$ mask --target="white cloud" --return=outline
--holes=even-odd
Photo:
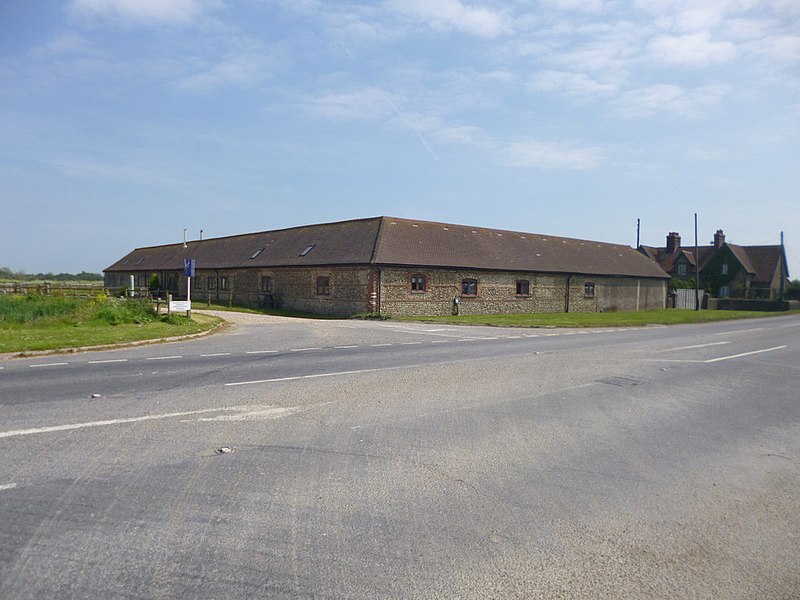
[[[311,100],[310,105],[313,111],[327,117],[354,120],[368,119],[366,120],[387,119],[395,114],[395,104],[390,93],[378,88],[368,87],[357,90],[325,93]]]
[[[457,126],[455,127],[447,127],[439,129],[435,133],[437,140],[446,143],[461,145],[475,146],[479,144],[479,139],[483,133],[480,128],[472,126]]]
[[[181,24],[189,23],[202,14],[210,3],[206,0],[73,0],[70,5],[70,9],[78,13],[105,17],[109,17],[138,22],[151,22]]]
[[[658,36],[650,42],[648,50],[650,55],[654,60],[666,64],[701,66],[729,61],[737,55],[737,49],[733,43],[725,41],[716,42],[711,40],[709,31],[676,36]]]
[[[724,85],[712,85],[704,86],[688,91],[676,85],[666,84],[657,84],[625,92],[614,100],[612,112],[615,116],[626,118],[642,118],[649,117],[664,113],[680,115],[686,117],[696,117],[715,104],[731,89]]]
[[[391,9],[399,13],[423,22],[434,28],[448,30],[453,29],[472,35],[485,38],[494,38],[510,31],[510,21],[505,13],[493,9],[464,4],[459,0],[391,0],[387,4]]]
[[[183,77],[177,81],[176,85],[181,91],[196,93],[206,93],[221,87],[234,86],[239,87],[253,85],[263,81],[268,75],[268,68],[271,62],[260,54],[245,54],[231,53],[220,61],[205,65],[194,73]]]
[[[528,88],[533,91],[561,94],[572,97],[607,96],[616,92],[617,85],[596,80],[583,73],[577,73],[560,71],[546,70],[536,74],[528,84]]]
[[[551,170],[555,169],[578,170],[582,171],[595,169],[605,161],[605,154],[600,148],[592,146],[581,146],[559,142],[547,142],[531,140],[508,144],[504,151],[509,160],[511,165],[521,167],[530,167]]]

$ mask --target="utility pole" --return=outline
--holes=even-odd
[[[640,220],[641,219],[637,218],[637,230],[636,245],[636,249],[639,250],[640,246]]]
[[[696,268],[695,287],[695,297],[696,303],[695,310],[700,311],[700,297],[699,293],[700,279],[700,265],[698,245],[698,224],[697,213],[694,213],[694,230],[695,244],[694,255]]]
[[[784,238],[784,233],[782,230],[780,235],[781,243],[781,251],[780,262],[781,266],[780,273],[780,287],[779,300],[783,303],[784,297],[784,290],[786,275],[785,255]]]

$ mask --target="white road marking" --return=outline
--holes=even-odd
[[[345,345],[341,346],[336,346],[333,348],[338,349],[350,349],[357,348],[360,346],[356,345]]]
[[[164,419],[217,412],[249,410],[251,407],[246,406],[236,406],[232,407],[201,409],[197,410],[149,415],[87,422],[48,426],[0,432],[0,438],[4,438],[17,437],[36,434],[64,431],[88,428]]]
[[[88,361],[88,364],[100,364],[119,363],[126,362],[129,360],[127,359],[109,359],[107,360],[100,360]]]
[[[748,356],[763,353],[769,352],[786,348],[786,345],[754,351],[739,354],[712,359],[704,361],[706,363],[712,363],[727,360]]]
[[[399,344],[401,345],[420,345],[423,343],[421,342],[406,342],[404,343]]]
[[[715,333],[714,335],[729,335],[743,333],[747,333],[757,331],[761,331],[765,328],[762,327],[760,328],[754,328],[742,330],[737,330],[722,332]]]
[[[371,347],[386,347],[391,346],[394,344],[388,343],[380,343],[378,344],[372,344]]]
[[[29,365],[29,368],[37,368],[48,367],[61,366],[65,366],[69,364],[68,362],[59,362],[57,363],[51,363],[33,364]]]
[[[227,387],[249,385],[281,382],[320,378],[356,374],[368,373],[404,369],[419,368],[422,365],[407,365],[401,366],[345,371],[313,374],[307,375],[286,377],[247,381],[227,383],[223,385]]]
[[[158,360],[167,360],[180,359],[184,356],[180,356],[176,355],[177,356],[171,356],[153,357],[149,357],[145,359],[148,360],[155,361]]]
[[[259,354],[276,353],[279,351],[277,350],[262,350],[258,351],[249,351],[245,353],[247,354]]]
[[[227,414],[210,417],[203,417],[191,420],[198,422],[233,421],[258,420],[268,420],[275,419],[290,415],[301,410],[301,407],[254,406],[253,410],[237,412],[233,414]]]
[[[18,485],[15,483],[7,483],[9,484],[4,484],[0,485],[0,491],[9,490],[9,489],[13,489]]]
[[[559,336],[562,334],[555,333],[551,333],[549,334],[544,334],[545,337],[552,337]]]
[[[320,350],[323,348],[317,347],[313,347],[309,348],[305,348],[291,349],[288,351],[293,352],[298,352],[311,351]]]
[[[660,352],[668,352],[682,350],[694,349],[714,346],[721,345],[729,344],[730,342],[726,341],[717,342],[702,344],[686,346],[679,347],[663,350]]]
[[[787,348],[786,344],[781,346],[742,353],[734,355],[720,357],[712,359],[702,360],[680,359],[643,359],[650,362],[674,362],[687,363],[708,364],[759,354]]]
[[[199,356],[204,357],[212,357],[227,356],[231,355],[230,351],[225,353],[220,353],[202,354]]]
[[[429,343],[435,344],[442,343],[449,343],[449,340],[434,340]]]

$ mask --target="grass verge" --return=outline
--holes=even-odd
[[[547,313],[525,314],[473,315],[429,317],[424,316],[410,317],[393,317],[394,320],[418,321],[448,324],[477,325],[512,327],[607,327],[686,324],[741,319],[800,314],[800,311],[781,312],[737,311],[695,311],[673,310],[638,311],[605,313]]]
[[[169,322],[161,320],[142,324],[123,324],[111,326],[103,322],[85,322],[74,324],[59,323],[40,325],[19,324],[0,328],[0,353],[73,349],[85,347],[134,342],[195,334],[210,330],[222,320],[206,315],[193,315],[191,320],[185,318],[173,319]]]
[[[52,296],[31,294],[26,296],[14,295],[0,296],[0,353],[12,353],[32,351],[66,350],[86,347],[119,344],[155,339],[184,336],[203,332],[212,328],[221,321],[217,318],[201,315],[191,320],[179,315],[158,316],[152,304],[148,300],[115,298],[100,294],[88,299],[68,299]]]

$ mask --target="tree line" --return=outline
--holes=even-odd
[[[23,282],[28,281],[57,281],[62,282],[85,281],[103,281],[103,276],[98,273],[92,273],[83,271],[77,274],[67,273],[42,273],[30,274],[23,271],[14,271],[7,267],[0,267],[0,280],[7,280]]]

